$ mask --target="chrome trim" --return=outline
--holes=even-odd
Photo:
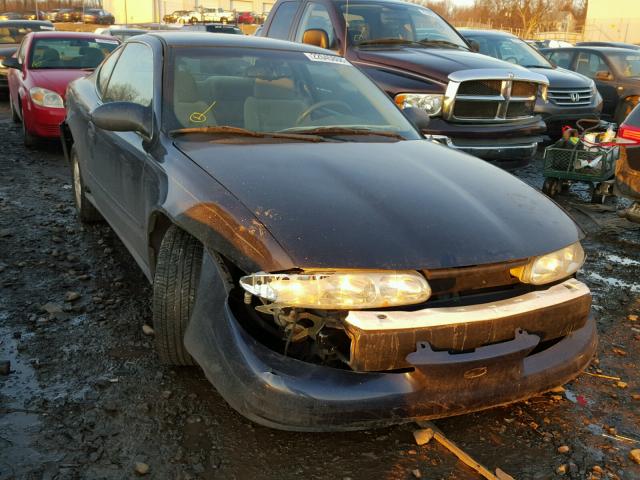
[[[514,150],[518,149],[523,150],[537,150],[538,142],[515,145],[494,145],[482,146],[484,145],[472,146],[456,145],[449,136],[441,135],[426,135],[425,138],[440,144],[443,144],[450,148],[461,151],[474,150],[479,150],[483,151],[490,150]]]
[[[425,308],[417,311],[349,311],[345,322],[363,331],[377,331],[407,329],[418,329],[449,325],[464,324],[485,321],[498,321],[515,315],[544,310],[555,305],[571,301],[591,294],[589,289],[584,283],[572,278],[544,290],[535,291],[512,298],[490,303],[456,307]]]
[[[585,106],[590,105],[593,101],[594,93],[591,88],[569,88],[565,89],[548,89],[548,97],[550,101],[556,105],[569,107],[576,106]]]
[[[461,83],[465,81],[474,80],[504,80],[527,81],[544,85],[550,85],[547,77],[530,71],[525,69],[509,70],[511,69],[469,69],[467,70],[462,70],[451,73],[448,77],[450,81]]]

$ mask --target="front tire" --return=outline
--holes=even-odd
[[[184,345],[184,337],[191,315],[194,304],[199,281],[203,254],[202,244],[186,232],[175,226],[171,226],[167,231],[161,243],[153,285],[153,319],[155,334],[156,349],[162,363],[170,365],[190,366],[196,364]]]
[[[87,199],[85,193],[85,187],[82,178],[77,152],[74,146],[72,147],[70,155],[74,195],[74,199],[78,218],[81,223],[95,223],[101,221],[102,217],[98,210]]]
[[[20,117],[15,109],[11,96],[9,96],[9,102],[10,106],[11,118],[13,123],[20,123]]]
[[[22,129],[23,133],[23,140],[25,147],[31,149],[37,147],[37,137],[30,133],[28,129],[26,124],[24,112],[24,108],[21,106]]]

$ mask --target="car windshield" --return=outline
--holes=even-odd
[[[492,35],[476,35],[470,34],[464,36],[468,39],[477,42],[479,46],[479,52],[486,55],[529,68],[553,68],[546,58],[525,42],[515,37]]]
[[[95,69],[109,53],[115,49],[119,44],[117,40],[90,38],[38,38],[33,42],[29,65],[29,69]]]
[[[40,25],[35,24],[28,27],[15,25],[16,26],[8,25],[0,26],[0,44],[20,44],[25,35],[31,32],[44,31],[44,30],[49,31],[54,30],[54,26]]]
[[[628,78],[633,77],[640,77],[640,54],[633,51],[628,52],[630,53],[614,53],[607,55],[614,69],[621,75]]]
[[[457,32],[440,17],[430,10],[417,5],[403,3],[361,2],[337,2],[347,22],[347,37],[350,45],[358,46],[387,44],[392,43],[410,42],[422,43],[426,46],[440,46],[446,48],[459,48],[468,49],[467,45]]]
[[[163,127],[169,131],[207,127],[233,127],[259,133],[329,134],[327,127],[354,140],[364,140],[369,132],[381,132],[378,136],[371,134],[377,140],[395,138],[417,139],[421,137],[399,110],[392,105],[388,97],[361,72],[341,57],[314,53],[252,49],[192,47],[173,49],[167,63],[168,73],[163,95],[164,103]],[[348,130],[353,136],[346,135]]]

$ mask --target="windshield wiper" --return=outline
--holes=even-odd
[[[471,50],[470,49],[464,46],[451,41],[430,39],[425,38],[425,39],[420,40],[418,43],[422,45],[437,45],[454,47],[455,48],[460,49]]]
[[[320,136],[312,136],[305,134],[270,132],[258,132],[238,127],[226,126],[211,126],[207,127],[193,127],[177,129],[169,132],[172,136],[198,133],[240,136],[256,138],[274,138],[296,140],[310,142],[324,142],[328,140]]]
[[[420,42],[416,42],[416,41],[398,38],[393,38],[381,38],[361,41],[355,46],[362,46],[385,45],[406,45],[425,46]]]
[[[343,135],[372,136],[378,136],[397,139],[400,140],[405,140],[407,139],[398,133],[381,130],[376,130],[368,128],[338,127],[330,127],[310,127],[306,129],[304,127],[300,128],[290,129],[289,130],[294,131],[300,135],[338,136]]]
[[[553,67],[552,66],[540,65],[523,65],[524,68],[534,68],[549,69],[553,69]]]

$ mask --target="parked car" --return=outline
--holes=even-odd
[[[640,50],[640,46],[633,44],[622,42],[597,41],[596,41],[587,41],[583,42],[578,42],[574,45],[577,47],[589,46],[598,47],[605,47],[624,48],[634,50]]]
[[[237,23],[240,24],[252,24],[256,23],[256,16],[251,12],[240,12],[237,16]]]
[[[1,63],[6,59],[14,55],[25,35],[33,31],[51,31],[56,29],[51,22],[20,20],[14,21],[0,21],[0,94],[4,95],[8,93],[8,80],[7,82],[8,69]]]
[[[203,8],[201,12],[201,20],[205,22],[209,22],[226,23],[235,21],[235,12],[221,8]]]
[[[35,145],[39,138],[59,138],[59,126],[65,116],[64,103],[66,87],[70,81],[86,75],[100,63],[120,42],[112,37],[95,35],[90,33],[64,32],[34,32],[26,35],[14,56],[4,60],[4,65],[9,68],[8,77],[10,95],[9,101],[12,119],[16,122],[21,122],[26,146],[31,147]]]
[[[72,8],[65,8],[61,9],[56,13],[54,21],[57,22],[81,22],[83,18],[83,14],[82,9]]]
[[[177,17],[175,23],[184,24],[201,22],[202,18],[201,13],[195,10],[193,11],[187,11],[182,15]]]
[[[399,108],[420,107],[431,116],[430,126],[422,132],[439,142],[510,168],[528,162],[536,152],[546,130],[544,122],[534,111],[536,102],[548,83],[546,77],[518,66],[473,52],[470,46],[456,30],[434,12],[419,5],[398,1],[376,0],[335,0],[302,1],[279,0],[260,33],[263,36],[312,44],[339,52],[370,76],[394,100]],[[348,8],[349,25],[346,35],[344,19]]]
[[[78,216],[84,222],[106,219],[153,284],[153,318],[157,351],[162,362],[181,365],[198,364],[230,405],[255,422],[272,427],[296,430],[359,429],[464,413],[520,400],[569,381],[589,364],[597,344],[589,288],[573,277],[585,258],[580,243],[582,233],[568,215],[548,199],[513,176],[475,158],[423,139],[408,117],[419,125],[429,120],[423,110],[407,108],[404,116],[370,79],[338,54],[314,47],[246,36],[161,32],[131,38],[92,75],[72,82],[68,88],[66,121],[61,128],[65,153],[71,164]],[[229,63],[245,66],[232,77],[216,68]]]
[[[574,126],[577,120],[589,118],[599,118],[602,107],[602,99],[593,80],[575,72],[554,66],[539,52],[516,36],[505,32],[489,30],[471,30],[465,29],[460,32],[469,41],[473,41],[478,47],[480,53],[522,66],[532,71],[546,76],[549,81],[547,96],[549,101],[538,97],[534,112],[542,116],[547,126],[547,132],[553,138],[561,137],[563,126],[570,124]]]
[[[115,18],[112,14],[105,10],[101,9],[85,9],[83,17],[83,22],[86,23],[98,24],[107,25],[113,25],[115,22]]]
[[[14,12],[2,12],[4,13],[0,13],[0,21],[17,20],[22,20],[25,18],[24,17],[22,13]]]
[[[53,21],[55,20],[55,16],[56,16],[60,9],[56,8],[57,9],[52,9],[44,11],[42,11],[44,19],[44,20]]]
[[[640,53],[629,49],[606,47],[574,47],[576,48],[546,49],[542,52],[554,63],[560,67],[575,71],[594,80],[603,100],[602,116],[620,124],[636,105],[640,96]]]
[[[144,29],[135,28],[117,27],[112,26],[107,28],[97,28],[94,33],[102,35],[107,35],[115,37],[122,41],[124,41],[133,36],[143,34],[148,32],[150,30]]]
[[[234,25],[209,23],[210,24],[198,24],[184,25],[181,30],[187,31],[198,32],[202,32],[204,31],[212,33],[238,34],[242,35],[243,33],[241,29]]]
[[[620,157],[616,163],[615,180],[615,189],[616,195],[625,197],[633,201],[631,205],[624,209],[617,212],[619,216],[626,218],[631,222],[640,223],[640,105],[637,105],[622,123],[618,131],[618,141],[624,145],[621,149]]]

